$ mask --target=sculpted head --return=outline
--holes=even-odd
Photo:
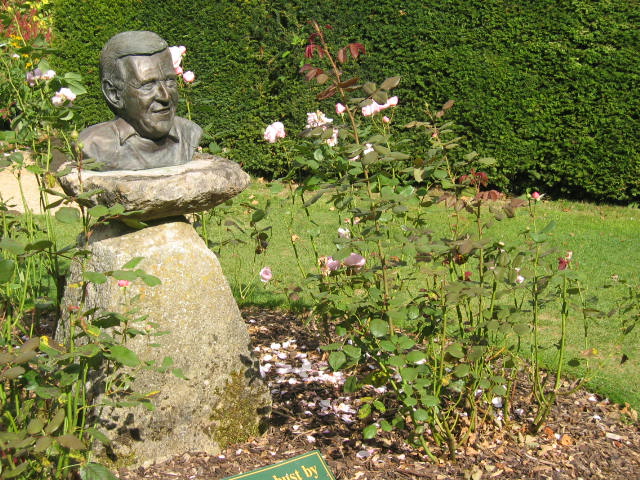
[[[156,140],[166,137],[173,125],[178,98],[178,88],[171,55],[166,42],[155,33],[146,31],[127,31],[113,36],[105,45],[101,54],[100,65],[102,92],[111,110],[130,124],[140,136]]]

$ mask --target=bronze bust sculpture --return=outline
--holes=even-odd
[[[90,158],[99,162],[101,170],[138,170],[183,164],[189,162],[198,146],[202,130],[198,125],[184,118],[175,116],[178,99],[178,86],[171,55],[166,42],[155,33],[146,31],[127,31],[113,36],[105,45],[101,53],[100,68],[102,91],[110,109],[114,112],[115,118],[110,121],[91,126],[81,132],[79,138],[85,158]]]

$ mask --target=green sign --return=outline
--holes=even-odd
[[[318,450],[313,451],[282,462],[247,473],[236,475],[231,477],[227,477],[222,480],[235,480],[239,479],[256,480],[335,480],[327,465]]]

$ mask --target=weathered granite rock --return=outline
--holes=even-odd
[[[163,218],[207,210],[226,201],[239,193],[249,185],[250,177],[236,163],[218,156],[197,154],[191,162],[180,165],[142,170],[116,170],[103,172],[83,170],[80,179],[75,168],[68,174],[60,177],[59,182],[67,195],[76,196],[83,192],[98,189],[102,191],[84,202],[89,208],[98,204],[110,207],[116,204],[122,205],[127,212],[141,210],[133,217],[144,220]],[[65,164],[60,168],[65,168],[69,164]]]
[[[113,460],[118,465],[137,465],[161,460],[188,450],[218,453],[225,444],[242,440],[257,434],[270,409],[271,400],[268,389],[260,377],[258,365],[251,352],[248,333],[217,258],[207,247],[190,224],[172,219],[135,231],[121,225],[99,228],[89,241],[88,248],[92,253],[84,267],[86,271],[106,272],[119,269],[134,257],[145,257],[137,267],[161,279],[162,285],[152,287],[136,282],[125,290],[111,277],[107,283],[98,285],[90,284],[86,296],[85,307],[123,313],[134,307],[136,311],[135,318],[148,315],[146,322],[157,322],[159,330],[171,333],[150,340],[144,336],[135,337],[125,344],[143,360],[154,360],[160,365],[165,356],[173,357],[175,367],[181,368],[188,380],[156,372],[143,370],[137,374],[133,387],[136,392],[160,391],[154,398],[155,411],[150,412],[143,408],[107,408],[100,413],[99,420],[112,440]],[[64,306],[77,305],[81,292],[73,284],[83,273],[79,261],[73,265],[63,302]],[[58,327],[57,340],[63,340],[69,321],[63,319]],[[126,299],[138,296],[128,307]],[[160,343],[162,347],[149,346],[155,342]],[[144,323],[135,327],[144,329]]]

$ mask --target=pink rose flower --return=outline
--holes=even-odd
[[[195,75],[192,71],[188,71],[183,73],[183,79],[186,83],[190,83],[194,81],[195,79]]]
[[[374,101],[370,102],[372,103],[366,105],[362,107],[362,115],[366,117],[367,116],[372,116],[381,111],[381,105]]]
[[[266,127],[263,135],[264,139],[270,143],[274,143],[280,138],[285,138],[286,134],[284,126],[281,122],[275,122]]]
[[[537,202],[541,200],[544,196],[544,194],[540,194],[540,193],[536,191],[531,194],[531,198],[535,201]]]
[[[124,288],[131,286],[132,282],[127,280],[121,279],[122,280],[118,280],[117,285]]]
[[[392,106],[396,106],[398,103],[398,97],[396,96],[392,96],[394,97],[390,97],[384,105],[384,108],[387,108]]]
[[[272,279],[273,275],[271,270],[270,267],[266,266],[261,269],[259,275],[262,282],[266,283],[270,281]]]
[[[330,256],[323,256],[318,259],[320,267],[321,273],[324,276],[329,276],[333,272],[338,270],[341,265],[339,260],[335,260]]]
[[[182,60],[182,56],[186,53],[186,48],[183,46],[173,46],[169,48],[172,59],[173,67],[177,70],[180,66]]]
[[[52,97],[51,101],[54,106],[59,107],[63,105],[66,101],[67,100],[63,97],[56,94]]]
[[[566,270],[569,266],[573,256],[573,252],[568,250],[565,256],[566,257],[559,257],[558,260],[558,270]]]
[[[75,94],[68,88],[62,88],[57,92],[66,98],[68,100],[72,102],[76,99],[76,94]]]
[[[54,106],[60,106],[64,105],[67,101],[72,102],[76,99],[76,95],[68,88],[64,87],[57,91],[54,96],[51,100]]]
[[[332,136],[326,139],[325,142],[328,146],[333,147],[334,147],[338,144],[338,140],[339,130],[335,128],[333,128]]]
[[[338,235],[339,237],[347,239],[351,237],[351,233],[349,229],[347,228],[340,227],[337,231],[338,231]]]
[[[351,253],[348,257],[344,259],[342,263],[346,266],[352,268],[357,271],[363,268],[366,263],[366,259],[360,255],[355,253]]]
[[[307,112],[307,123],[305,128],[314,128],[327,125],[333,122],[333,118],[328,118],[322,111],[318,110],[314,112]]]
[[[338,260],[333,259],[332,257],[328,257],[327,264],[326,262],[327,268],[331,271],[335,271],[339,269],[340,267],[340,261]]]
[[[42,79],[42,71],[38,68],[35,69],[26,73],[26,80],[31,87],[35,86],[38,80]]]
[[[362,107],[362,112],[363,116],[371,116],[376,114],[390,107],[398,105],[398,97],[394,96],[389,98],[383,105],[379,104],[373,100],[368,104]]]

